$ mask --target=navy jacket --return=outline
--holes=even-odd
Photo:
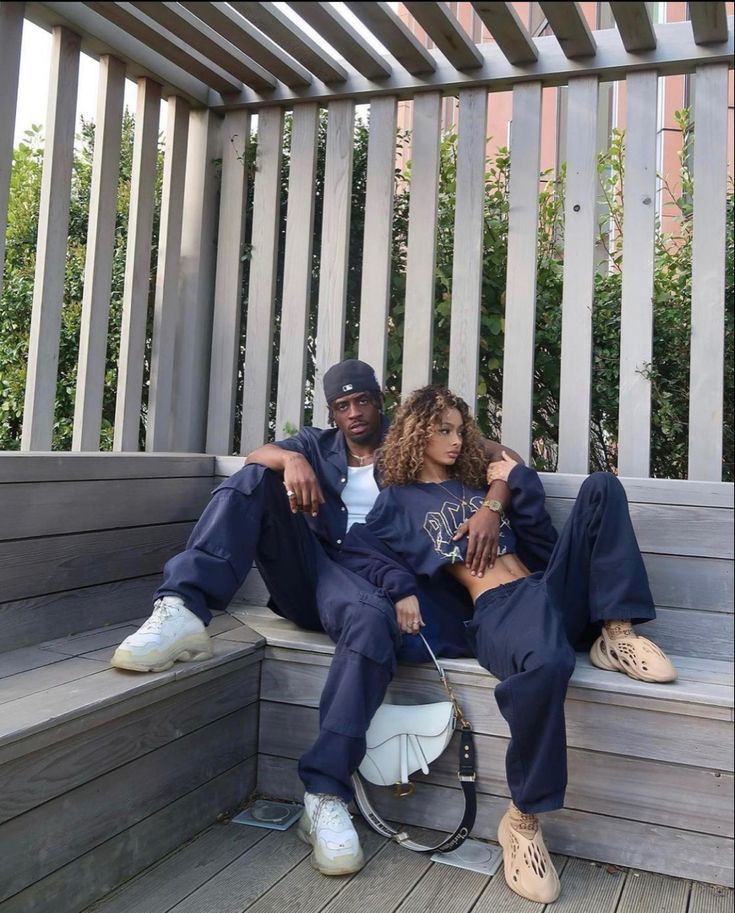
[[[316,475],[325,498],[316,518],[304,514],[307,523],[326,549],[330,557],[334,557],[343,545],[347,529],[347,510],[340,496],[348,481],[348,470],[344,434],[336,428],[323,429],[304,427],[295,436],[276,442],[279,447],[302,454],[310,463]],[[384,415],[381,419],[381,441],[389,426],[389,420]],[[376,482],[380,483],[376,470]]]

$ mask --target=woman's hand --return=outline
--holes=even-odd
[[[286,490],[290,508],[294,514],[300,511],[310,513],[313,518],[317,516],[320,505],[324,503],[324,498],[312,466],[303,455],[296,453],[289,453],[284,466],[283,481]]]
[[[502,481],[507,482],[510,473],[519,463],[507,455],[506,451],[502,450],[502,459],[498,461],[490,463],[487,470],[487,481],[489,485],[494,481]]]
[[[421,614],[418,600],[415,595],[411,595],[398,600],[395,604],[398,624],[402,633],[411,634],[418,634],[421,627],[425,626]]]

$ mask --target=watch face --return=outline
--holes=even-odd
[[[499,500],[495,499],[490,499],[488,503],[491,510],[499,512],[503,511],[502,510],[502,505]]]

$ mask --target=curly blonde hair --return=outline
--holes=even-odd
[[[465,401],[441,385],[428,385],[413,392],[398,409],[379,453],[378,459],[383,481],[385,485],[408,485],[418,480],[423,465],[426,446],[430,436],[440,428],[444,412],[448,409],[455,408],[461,413],[464,429],[462,450],[454,465],[448,468],[449,475],[475,487],[484,487],[486,483],[487,458],[485,454],[482,435]]]

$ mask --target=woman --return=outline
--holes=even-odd
[[[656,617],[647,577],[633,531],[623,488],[613,475],[599,472],[586,479],[559,538],[545,509],[543,488],[536,472],[505,455],[487,469],[480,433],[464,401],[440,386],[427,386],[413,393],[399,410],[386,437],[379,459],[384,487],[364,523],[352,527],[345,543],[345,557],[352,568],[385,588],[394,601],[401,631],[415,634],[425,625],[417,595],[417,578],[450,598],[457,583],[471,597],[475,609],[465,625],[478,662],[500,680],[494,695],[512,733],[505,764],[512,801],[498,828],[498,839],[504,850],[504,873],[510,889],[531,900],[551,903],[559,894],[559,879],[543,841],[537,815],[563,806],[567,778],[564,699],[575,662],[574,647],[591,646],[591,661],[601,668],[620,671],[643,681],[666,682],[677,677],[672,663],[652,642],[636,635],[631,626]],[[478,509],[498,509],[484,498],[488,481],[506,480],[511,497],[502,524],[497,561],[482,577],[470,573],[463,563],[463,543],[452,540],[457,528]]]

